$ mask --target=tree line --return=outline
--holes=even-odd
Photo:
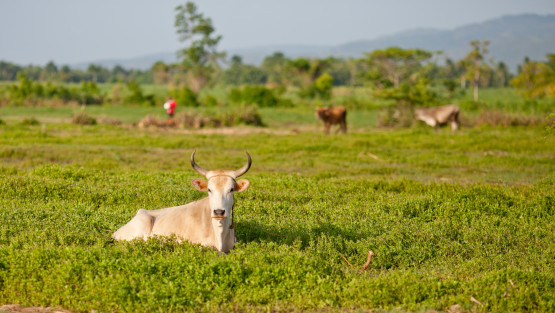
[[[275,90],[279,95],[281,89],[296,87],[301,98],[319,98],[329,101],[333,86],[369,86],[378,97],[412,105],[431,104],[438,101],[437,90],[441,89],[449,98],[459,89],[472,88],[475,102],[479,100],[479,88],[512,86],[523,90],[523,95],[530,98],[555,96],[555,54],[549,54],[547,63],[525,59],[516,76],[511,74],[506,64],[501,61],[497,62],[487,58],[489,41],[471,41],[467,56],[460,60],[445,58],[441,52],[393,47],[372,51],[359,58],[289,58],[279,51],[267,56],[260,65],[245,64],[240,56],[236,55],[227,58],[225,52],[217,50],[217,46],[222,37],[216,34],[210,18],[204,16],[192,1],[176,7],[175,25],[178,38],[186,46],[178,51],[179,63],[168,64],[161,61],[154,63],[149,70],[129,70],[117,65],[111,69],[91,63],[86,70],[72,69],[66,65],[59,67],[52,61],[44,66],[20,66],[6,62],[0,62],[0,80],[24,82],[28,80],[49,83],[51,87],[55,82],[72,83],[123,83],[143,101],[146,96],[140,96],[140,84],[167,84],[180,98],[189,99],[188,103],[197,104],[193,99],[202,89],[217,85],[233,86],[236,94],[250,93],[254,90],[261,94],[265,94],[264,88]],[[245,92],[243,86],[264,86],[251,88]],[[92,90],[90,84],[80,88]]]
[[[463,75],[468,69],[462,60],[457,61],[447,58],[440,66],[430,58],[441,56],[437,53],[393,47],[365,54],[365,58],[347,59],[330,57],[323,59],[312,59],[301,57],[294,59],[288,58],[281,52],[277,52],[265,58],[259,66],[243,63],[241,56],[235,55],[211,69],[209,79],[204,77],[205,82],[187,84],[196,91],[207,85],[241,85],[252,84],[294,86],[306,86],[325,73],[333,77],[333,86],[363,86],[372,81],[377,87],[389,82],[397,86],[400,78],[409,73],[416,63],[426,64],[424,75],[433,81],[471,79]],[[155,62],[149,70],[126,69],[119,65],[109,68],[96,64],[90,64],[86,70],[71,68],[67,65],[59,66],[51,61],[42,67],[35,65],[23,66],[0,60],[0,81],[16,81],[18,73],[25,73],[26,77],[36,81],[49,82],[79,83],[83,81],[91,81],[97,83],[110,83],[134,81],[140,84],[165,84],[180,85],[189,79],[185,78],[196,70],[186,68],[181,64],[168,64],[161,61]],[[479,81],[481,87],[507,87],[513,75],[502,61],[483,68]],[[391,66],[399,68],[401,63],[407,63],[400,72],[389,72],[386,67]]]
[[[512,75],[505,63],[501,61],[496,63],[485,61],[484,45],[488,42],[471,42],[473,48],[465,58],[457,61],[447,58],[441,65],[436,61],[440,54],[423,50],[392,47],[367,53],[363,58],[344,59],[331,57],[323,59],[298,58],[294,59],[287,58],[283,53],[277,52],[269,56],[258,66],[243,63],[241,56],[233,55],[227,64],[216,64],[203,71],[198,68],[187,67],[182,64],[167,64],[161,61],[157,62],[148,70],[126,69],[118,65],[111,69],[91,63],[86,70],[73,69],[66,65],[59,67],[52,61],[43,67],[34,65],[22,66],[0,60],[0,81],[17,81],[19,73],[24,73],[27,78],[35,81],[46,82],[72,83],[91,82],[98,83],[135,82],[139,84],[167,84],[173,86],[186,85],[196,92],[209,85],[259,85],[293,87],[303,88],[302,94],[306,96],[316,96],[323,88],[315,88],[318,78],[321,86],[326,80],[334,86],[372,86],[378,89],[393,87],[398,88],[404,83],[416,83],[420,78],[442,86],[452,92],[457,88],[472,88],[505,87],[512,86],[527,90],[526,95],[530,97],[553,95],[549,88],[533,88],[537,85],[545,85],[553,81],[555,54],[547,55],[549,62],[541,62],[525,59],[516,76]],[[324,91],[321,96],[327,97]]]

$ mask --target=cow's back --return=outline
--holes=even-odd
[[[330,113],[329,115],[330,121],[330,122],[335,123],[341,123],[345,121],[346,117],[346,109],[342,106],[338,106],[329,109]]]
[[[448,121],[453,119],[453,116],[458,115],[460,110],[458,106],[454,105],[447,105],[439,107],[438,107],[434,117],[440,123],[445,123]]]

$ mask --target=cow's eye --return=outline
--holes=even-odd
[[[231,193],[235,190],[233,188],[229,190],[229,193]]]
[[[210,193],[211,193],[211,189],[206,190]]]

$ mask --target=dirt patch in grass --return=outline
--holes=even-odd
[[[12,304],[8,305],[0,305],[0,313],[6,312],[23,313],[70,313],[72,312],[64,309],[60,309],[48,307],[35,307],[37,306],[29,307],[25,307],[15,304]]]

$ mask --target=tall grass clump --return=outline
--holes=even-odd
[[[22,125],[26,125],[33,126],[38,125],[41,123],[34,117],[25,117],[21,122]]]
[[[78,111],[73,114],[72,118],[72,122],[73,124],[82,125],[94,125],[97,123],[96,119],[85,112],[81,111]]]
[[[228,127],[240,125],[259,126],[264,126],[261,115],[255,106],[239,106],[223,109],[221,108],[182,112],[175,115],[171,122],[159,118],[154,115],[150,114],[144,117],[139,124],[139,127],[147,127],[151,126],[162,127],[172,127],[176,126],[180,128],[193,128],[197,129],[204,128],[209,128]]]

